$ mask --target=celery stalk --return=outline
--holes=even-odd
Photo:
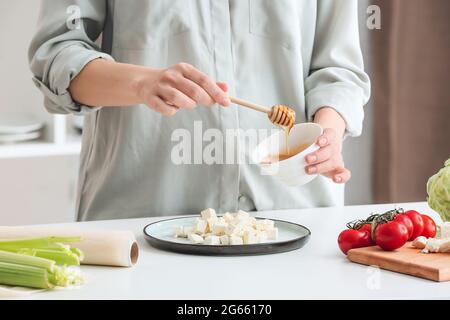
[[[13,253],[4,251],[0,251],[0,262],[11,263],[37,267],[43,268],[50,272],[53,272],[55,267],[55,261],[43,258],[35,257],[31,257],[28,255]]]
[[[70,285],[82,283],[82,277],[75,272],[65,267],[56,266],[54,261],[38,257],[8,252],[0,251],[0,283],[8,285],[23,286],[37,288],[51,288],[55,286],[60,286],[64,287]]]
[[[71,243],[80,241],[82,239],[79,237],[46,237],[44,238],[24,239],[4,240],[0,240],[0,250],[4,250],[11,251],[16,249],[25,248],[61,248],[63,243]]]
[[[34,256],[52,260],[56,262],[56,264],[63,265],[80,265],[79,257],[70,250],[65,251],[61,251],[49,249],[23,249],[19,253],[28,254]]]
[[[67,243],[79,241],[80,237],[49,237],[45,238],[10,240],[0,240],[0,284],[47,289],[56,286],[66,286],[74,284],[80,284],[83,280],[77,271],[64,267],[67,265],[79,265],[83,255],[79,249],[71,248]]]
[[[46,289],[51,288],[54,286],[48,279],[48,271],[44,268],[5,262],[0,262],[0,283],[3,284],[15,286],[21,286]]]
[[[77,249],[69,247],[71,246],[57,241],[70,242],[80,241],[80,237],[48,237],[46,238],[11,240],[0,240],[0,250],[34,256],[54,260],[56,264],[79,265],[83,257],[82,252]]]
[[[82,261],[84,259],[84,255],[82,251],[79,249],[74,247],[69,249],[73,252],[71,253],[73,253],[77,255],[80,261]]]

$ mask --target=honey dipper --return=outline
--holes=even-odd
[[[231,102],[243,106],[250,108],[257,111],[263,112],[267,114],[271,122],[276,125],[286,127],[290,130],[294,126],[295,120],[295,111],[291,108],[285,105],[275,105],[270,108],[268,107],[253,103],[234,97],[230,97]]]

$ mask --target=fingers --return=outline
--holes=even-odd
[[[184,77],[191,80],[204,89],[213,100],[218,103],[224,106],[228,106],[231,103],[226,93],[213,81],[205,74],[200,71],[194,67],[189,64],[181,63],[177,66],[181,71]]]
[[[335,183],[344,183],[351,179],[351,171],[345,168],[340,168],[336,170],[335,171],[331,177]]]
[[[228,87],[225,83],[214,83],[208,76],[187,63],[180,63],[165,69],[149,69],[145,77],[141,79],[136,87],[137,91],[136,93],[139,99],[153,109],[165,115],[172,115],[180,108],[192,109],[199,105],[211,106],[216,103],[226,106],[230,105],[231,103],[227,93]]]
[[[344,183],[351,179],[351,174],[350,170],[347,169],[342,167],[342,168],[335,169],[334,171],[329,172],[323,175],[331,179],[336,183]]]
[[[324,174],[334,170],[340,167],[341,165],[333,158],[332,158],[328,160],[314,165],[307,166],[305,170],[309,174]]]
[[[336,183],[345,183],[351,178],[351,172],[345,168],[342,158],[340,144],[336,137],[335,129],[327,128],[317,140],[316,142],[320,147],[318,150],[309,154],[305,158],[306,166],[305,170],[307,174],[320,174],[332,179]]]
[[[179,108],[184,108],[191,109],[195,108],[197,103],[193,100],[184,94],[180,91],[172,87],[167,86],[167,87],[162,88],[160,91],[160,97],[169,105],[175,106]]]
[[[164,100],[159,97],[155,96],[153,96],[149,102],[148,103],[148,104],[152,109],[161,114],[167,116],[171,116],[175,114],[179,109],[178,107],[167,104]]]
[[[193,100],[196,104],[201,105],[211,106],[216,103],[209,95],[205,90],[192,81],[183,77],[177,80],[176,87],[188,97]]]
[[[316,143],[321,147],[323,147],[328,145],[334,142],[336,138],[336,134],[335,130],[330,128],[326,128],[321,136],[318,138]]]
[[[312,165],[308,165],[305,169],[306,173],[311,174],[327,174],[333,171],[341,168],[345,168],[341,157],[335,155],[330,157],[324,161],[320,162],[318,162]],[[332,146],[325,147],[329,149],[332,148],[330,147]],[[329,151],[324,151],[327,152]]]
[[[331,158],[335,152],[335,148],[331,145],[327,145],[324,147],[322,147],[318,150],[307,155],[305,158],[306,163],[309,165],[320,163],[325,161]]]
[[[228,85],[225,83],[221,82],[217,82],[217,84],[224,92],[228,92]]]
[[[321,174],[327,177],[332,179],[336,183],[344,183],[351,179],[351,171],[344,167],[343,161],[338,161],[333,158],[328,160],[314,165],[306,166],[305,170],[307,174]]]

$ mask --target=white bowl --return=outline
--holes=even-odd
[[[281,130],[264,140],[256,147],[251,156],[252,162],[258,164],[261,170],[261,175],[270,175],[275,177],[282,181],[289,186],[301,186],[313,180],[318,175],[310,175],[305,172],[306,163],[305,158],[306,155],[319,149],[319,147],[316,143],[318,137],[322,134],[323,130],[321,126],[315,123],[302,123],[294,126],[289,135],[289,146],[290,150],[294,150],[302,145],[307,145],[306,149],[282,161],[273,162],[270,164],[261,164],[263,160],[270,156],[286,153],[287,148],[285,131]]]

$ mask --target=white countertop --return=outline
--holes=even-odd
[[[358,218],[363,218],[374,212],[380,212],[393,208],[395,205],[369,205],[338,208],[325,208],[258,212],[258,216],[287,220],[302,224],[310,228],[312,235],[305,247],[291,252],[271,255],[238,257],[214,257],[187,255],[161,251],[150,246],[143,238],[142,229],[146,224],[163,218],[152,218],[76,223],[79,227],[92,228],[128,229],[135,232],[140,246],[140,255],[137,265],[131,268],[82,266],[82,270],[87,276],[87,283],[80,288],[75,289],[41,292],[28,297],[34,299],[369,299],[450,298],[450,282],[439,283],[349,262],[337,247],[337,236],[345,227],[346,222]],[[424,203],[397,204],[405,209],[413,209],[431,216],[441,222],[437,214]]]

